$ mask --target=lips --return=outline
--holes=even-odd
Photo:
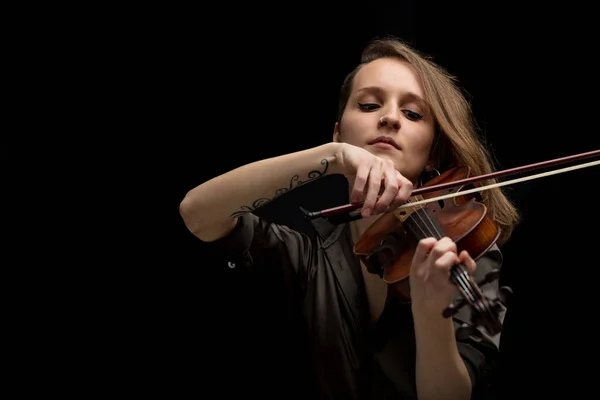
[[[386,143],[393,146],[394,147],[399,150],[400,150],[400,147],[399,146],[391,137],[387,136],[381,136],[368,143],[370,144],[381,143]]]

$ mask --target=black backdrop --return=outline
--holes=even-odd
[[[139,79],[139,96],[147,106],[142,108],[143,142],[157,144],[145,173],[147,197],[167,199],[152,215],[166,215],[168,224],[157,229],[158,245],[147,246],[146,255],[160,266],[146,271],[152,282],[135,313],[148,331],[138,338],[141,343],[149,333],[152,345],[141,356],[157,373],[143,384],[164,387],[169,391],[214,390],[222,396],[243,390],[245,396],[278,394],[287,399],[310,390],[311,378],[304,371],[305,353],[297,321],[279,299],[279,284],[239,269],[229,269],[225,260],[214,257],[183,226],[177,207],[187,190],[216,175],[249,162],[311,147],[331,139],[341,78],[357,63],[362,47],[374,37],[388,33],[406,39],[455,74],[468,92],[479,124],[502,169],[600,148],[596,128],[595,25],[581,9],[571,12],[562,8],[525,10],[517,5],[462,6],[452,2],[434,5],[410,1],[394,5],[339,4],[326,10],[310,5],[206,5],[203,10],[157,9],[137,16],[121,45],[129,56],[137,60],[131,79]],[[511,395],[557,391],[558,387],[579,390],[586,369],[578,360],[592,337],[587,316],[592,310],[594,280],[589,277],[600,264],[596,255],[597,221],[593,194],[599,177],[597,167],[523,183],[506,190],[521,209],[524,220],[504,249],[505,262],[502,280],[516,291],[506,317],[501,346],[503,362],[498,372],[499,386]],[[299,203],[313,209],[339,204],[344,198],[333,190],[330,197],[314,199],[301,190],[263,210],[276,220],[302,227],[296,207]],[[143,195],[134,202],[145,202]]]

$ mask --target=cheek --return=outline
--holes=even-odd
[[[434,135],[433,131],[429,129],[417,129],[412,131],[409,137],[410,145],[414,152],[420,154],[425,152],[427,157],[433,143]]]
[[[428,130],[416,130],[407,138],[406,145],[408,151],[407,158],[408,166],[411,169],[415,169],[410,173],[415,176],[419,176],[420,172],[426,165],[429,161],[433,143],[433,132]]]
[[[419,142],[419,146],[421,151],[423,154],[423,156],[428,158],[432,149],[433,143],[433,135],[431,135],[425,134],[421,139]]]
[[[365,127],[364,128],[365,122],[359,118],[353,118],[349,116],[343,119],[340,128],[341,137],[342,141],[353,144],[361,143],[364,139],[364,132],[366,132]]]

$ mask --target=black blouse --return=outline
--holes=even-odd
[[[289,296],[300,306],[306,323],[319,389],[324,399],[417,399],[415,377],[415,342],[411,307],[395,300],[396,296],[389,296],[383,313],[374,327],[370,322],[369,309],[359,260],[352,252],[352,241],[348,225],[331,225],[327,220],[311,221],[316,231],[313,236],[264,220],[252,213],[240,217],[236,228],[227,237],[209,244],[213,249],[224,253],[230,263],[252,269],[270,270],[284,277]],[[460,334],[459,327],[468,320],[467,309],[454,316],[459,351],[468,369],[474,389],[474,399],[481,397],[489,385],[489,372],[497,361],[498,347],[494,340],[486,335]],[[499,247],[495,246],[477,261],[476,279],[503,264]],[[495,282],[488,287],[495,290]]]

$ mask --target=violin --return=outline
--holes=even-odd
[[[353,251],[365,265],[370,273],[378,274],[404,301],[410,301],[409,277],[413,254],[419,240],[429,237],[440,239],[445,236],[456,242],[458,253],[465,249],[476,260],[486,253],[496,242],[502,231],[490,217],[480,195],[482,191],[600,164],[598,160],[560,169],[477,187],[472,184],[486,180],[490,180],[593,157],[600,155],[600,150],[588,152],[476,176],[470,176],[470,168],[465,166],[454,167],[440,174],[412,192],[408,201],[401,206],[385,213],[370,226],[355,243]],[[475,282],[463,264],[457,264],[450,269],[450,281],[459,288],[459,299],[442,311],[443,318],[450,318],[466,305],[471,307],[471,325],[484,328],[492,337],[503,329],[499,314],[506,309],[508,300],[513,291],[507,286],[500,287],[494,299],[486,296],[480,287],[499,278],[499,270],[490,271],[480,282]],[[351,214],[365,203],[359,202],[313,212],[302,209],[308,219],[325,218],[336,225],[362,218],[361,213]]]

